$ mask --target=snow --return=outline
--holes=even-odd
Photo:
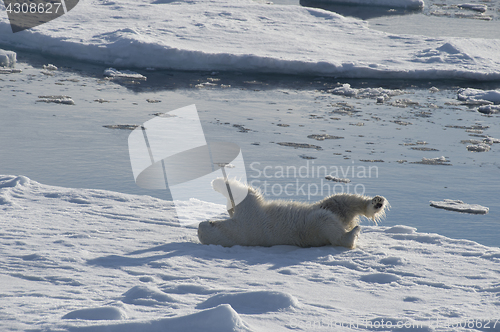
[[[0,267],[0,308],[0,331],[42,330],[59,331],[144,331],[321,331],[421,330],[426,331],[500,331],[498,312],[500,288],[498,281],[499,248],[489,247],[467,240],[451,239],[438,234],[420,233],[415,228],[401,225],[391,227],[363,225],[357,250],[349,250],[340,247],[300,248],[291,246],[227,248],[201,245],[197,239],[195,227],[179,227],[172,203],[155,198],[100,190],[67,188],[44,185],[23,176],[0,175]],[[198,221],[202,221],[216,205],[193,200],[183,203],[191,208]],[[225,212],[225,206],[219,204],[220,213]]]
[[[99,308],[82,309],[73,311],[69,313],[62,317],[62,319],[72,319],[93,320],[121,320],[126,318],[126,314],[118,308],[112,307],[97,307]]]
[[[398,8],[415,9],[419,9],[423,8],[425,4],[423,0],[322,0],[325,2],[330,3],[334,3],[354,5],[382,6],[385,7]]]
[[[79,3],[74,9],[57,19],[31,29],[12,34],[7,16],[0,17],[0,44],[26,50],[103,64],[120,69],[161,69],[250,72],[329,76],[350,78],[449,79],[498,80],[500,76],[500,40],[493,39],[441,38],[391,34],[369,29],[366,22],[319,9],[258,3],[250,0],[175,1],[127,0],[118,2],[93,0]],[[411,2],[391,0],[390,5],[402,3],[406,6]]]
[[[482,214],[487,214],[490,208],[475,204],[467,204],[460,200],[446,199],[442,201],[430,201],[430,205],[437,208],[440,208],[452,211],[455,211],[463,213]]]

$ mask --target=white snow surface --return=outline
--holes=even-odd
[[[463,213],[480,214],[484,214],[488,213],[489,209],[488,207],[485,207],[478,204],[471,204],[465,203],[460,200],[445,199],[442,201],[430,201],[430,205],[434,207]]]
[[[40,26],[13,34],[6,14],[0,17],[0,44],[34,51],[104,64],[120,69],[145,68],[187,70],[242,71],[331,76],[353,78],[449,79],[500,80],[500,40],[493,39],[439,38],[390,34],[370,29],[364,21],[344,17],[328,11],[297,6],[272,5],[249,0],[188,0],[184,1],[140,0],[107,1],[90,0],[79,2],[75,8],[63,16]]]
[[[481,245],[468,240],[452,239],[436,234],[419,233],[416,229],[402,225],[390,227],[363,226],[358,249],[352,250],[338,247],[300,248],[291,246],[227,248],[201,245],[197,239],[195,227],[187,228],[179,226],[171,203],[147,196],[137,196],[101,190],[75,189],[44,185],[22,176],[1,175],[0,183],[0,331],[46,330],[55,331],[115,331],[119,332],[186,331],[394,331],[499,331],[500,284],[498,280],[500,249]],[[225,207],[192,200],[184,203],[193,209],[193,218],[203,221],[211,210],[225,211]]]
[[[386,7],[397,8],[418,9],[422,8],[426,5],[423,0],[323,0],[323,2],[344,4],[355,5],[381,6]]]

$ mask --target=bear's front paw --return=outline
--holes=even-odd
[[[372,200],[372,202],[371,203],[374,209],[377,210],[381,209],[384,206],[385,202],[385,198],[380,196],[375,196]]]

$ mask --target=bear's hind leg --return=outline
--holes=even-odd
[[[341,237],[341,245],[350,249],[354,249],[356,247],[356,243],[360,232],[361,230],[360,226],[356,226],[350,231],[345,234]]]

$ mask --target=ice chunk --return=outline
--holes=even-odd
[[[330,175],[326,175],[328,176],[325,176],[325,179],[336,182],[346,183],[350,183],[351,181],[351,180],[346,178],[342,178],[334,177]]]
[[[422,158],[422,161],[414,162],[411,163],[417,164],[436,165],[451,165],[449,160],[445,159],[447,158],[443,156],[439,157],[433,158]]]
[[[434,207],[463,213],[480,214],[487,214],[490,208],[475,204],[467,204],[462,201],[458,200],[445,199],[442,201],[430,201],[430,205]]]
[[[481,143],[477,144],[469,145],[466,147],[468,151],[475,152],[486,152],[490,150],[491,148],[489,145]]]
[[[0,67],[6,67],[13,68],[16,62],[16,53],[12,51],[8,51],[6,50],[0,49]]]
[[[478,108],[478,112],[489,115],[494,114],[500,113],[500,105],[483,105]]]
[[[456,5],[460,8],[463,9],[467,9],[480,12],[483,13],[487,11],[487,6],[484,4],[477,4],[465,3],[467,4],[462,4]]]
[[[352,88],[350,84],[347,83],[335,88],[327,90],[327,92],[337,95],[341,95],[350,97],[363,98],[376,98],[378,103],[388,99],[392,96],[400,95],[406,93],[402,90],[398,89],[385,89],[381,87],[377,88]]]
[[[71,105],[75,105],[75,103],[73,99],[69,96],[47,95],[49,96],[38,96],[39,99],[36,101],[38,102],[55,103],[60,104]]]
[[[458,90],[457,96],[458,100],[465,101],[488,101],[496,104],[500,104],[500,90],[485,90],[470,88],[467,88]]]
[[[103,75],[106,77],[113,78],[126,79],[147,80],[146,76],[143,75],[133,71],[127,70],[120,71],[114,68],[108,68],[104,70]]]

